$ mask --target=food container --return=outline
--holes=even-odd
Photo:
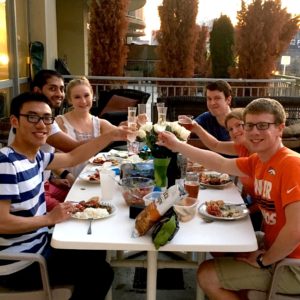
[[[178,217],[179,221],[184,222],[186,222],[190,220],[195,216],[197,208],[198,202],[199,201],[195,198],[190,197],[186,197],[173,205],[173,207]]]
[[[135,205],[145,205],[145,203],[143,197],[148,194],[152,192],[155,186],[154,181],[155,180],[143,177],[128,177],[120,180],[120,183],[123,197],[128,206]]]
[[[159,191],[155,191],[153,192],[152,192],[144,196],[143,198],[145,205],[146,206],[150,204],[152,202],[159,198],[159,196],[163,193]]]

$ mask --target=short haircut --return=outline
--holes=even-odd
[[[26,92],[22,93],[12,99],[10,107],[10,115],[13,115],[19,118],[21,110],[24,104],[28,102],[41,102],[45,103],[49,105],[49,101],[47,97],[44,95],[40,93],[39,93]]]
[[[230,85],[225,81],[221,80],[217,80],[217,81],[207,83],[207,84],[205,88],[207,90],[214,91],[218,90],[217,91],[223,92],[226,98],[230,96],[232,96],[232,89]]]
[[[268,113],[274,115],[274,122],[277,124],[281,124],[285,123],[286,119],[286,113],[283,107],[277,100],[269,98],[259,98],[252,101],[246,106],[244,110],[243,115],[244,121],[247,114],[257,114]]]
[[[44,85],[46,85],[49,78],[56,77],[62,79],[64,82],[64,79],[62,75],[56,71],[54,70],[48,69],[44,69],[39,71],[38,71],[34,77],[33,81],[31,83],[31,87],[30,85],[31,91],[36,87],[42,89]]]
[[[244,108],[235,108],[233,109],[226,115],[225,120],[225,127],[228,128],[227,124],[229,120],[234,119],[235,119],[243,121],[243,114]]]

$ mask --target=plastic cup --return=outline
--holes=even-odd
[[[100,180],[101,190],[102,200],[106,201],[108,200],[112,200],[115,193],[116,182],[114,181],[115,173],[113,170],[106,169],[102,169],[101,171],[100,169]]]
[[[200,185],[199,178],[199,174],[194,172],[187,172],[185,178],[184,183],[184,187],[186,191],[189,195],[189,197],[196,198],[198,198],[199,189]]]
[[[187,130],[191,130],[193,125],[192,126],[192,122],[193,116],[189,115],[178,115],[178,123],[182,126],[186,128]]]

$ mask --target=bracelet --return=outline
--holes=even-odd
[[[256,260],[257,264],[261,267],[259,268],[266,269],[271,267],[271,265],[264,265],[263,262],[263,253],[261,253],[257,256]]]
[[[69,173],[70,175],[70,171],[66,170],[65,170],[60,174],[60,178],[63,179],[65,179],[66,178]]]

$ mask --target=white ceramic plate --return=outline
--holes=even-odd
[[[222,184],[214,184],[216,185],[208,184],[200,182],[200,185],[206,188],[217,189],[223,189],[231,185],[232,183],[232,181],[229,181],[229,182]]]
[[[97,155],[89,159],[89,161],[91,164],[101,166],[105,163],[108,166],[106,167],[113,166],[119,166],[122,160],[121,158],[112,157],[104,154],[97,154]],[[97,161],[94,161],[98,158],[103,160],[98,163]],[[109,161],[112,164],[110,165],[109,166]]]
[[[104,202],[102,201],[99,203],[107,207],[111,208],[111,213],[109,215],[93,218],[93,220],[95,220],[107,218],[112,216],[116,214],[117,210],[116,206],[113,204],[108,202]],[[72,218],[80,220],[87,220],[91,218],[82,218],[76,217],[73,213]]]
[[[213,220],[227,220],[225,221],[238,220],[244,218],[249,214],[249,210],[243,205],[237,205],[230,203],[225,203],[225,205],[230,205],[230,208],[237,210],[239,214],[237,215],[239,216],[230,217],[226,217],[220,216],[220,217],[212,215],[207,212],[207,208],[206,203],[204,203],[200,205],[198,209],[199,214],[204,216],[205,218],[209,218]]]
[[[96,169],[95,171],[91,170],[89,171],[83,172],[79,174],[79,177],[80,179],[90,183],[98,183],[98,184],[100,183],[100,179],[98,180],[91,180],[90,177],[91,176],[96,173]]]

